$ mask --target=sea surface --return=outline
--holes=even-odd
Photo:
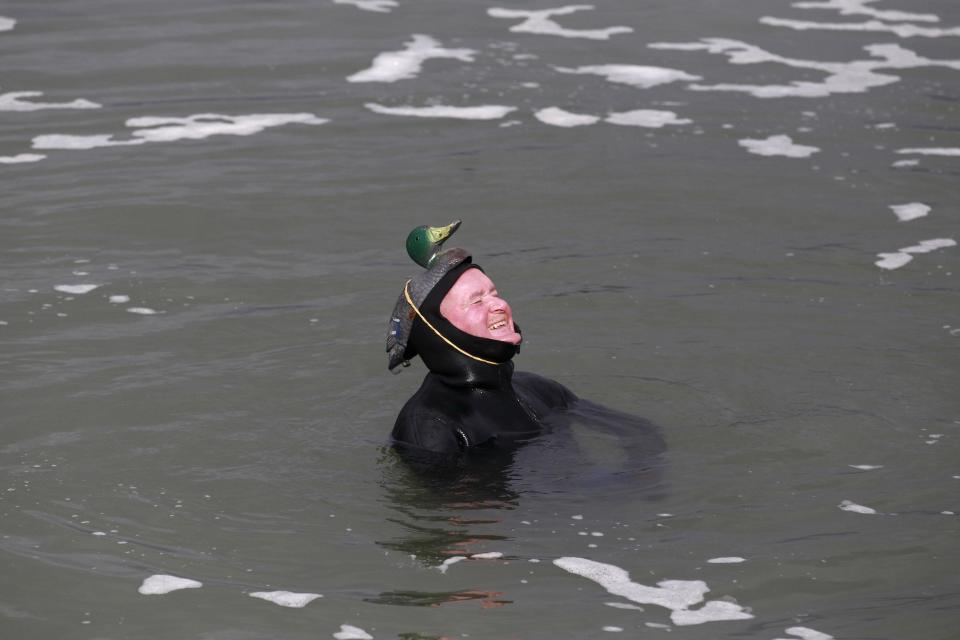
[[[960,601],[960,7],[955,0],[595,0],[591,3],[406,0],[2,0],[0,10],[0,631],[2,640],[517,639],[658,638],[701,640],[956,639]],[[470,249],[510,303],[526,337],[516,367],[557,379],[585,399],[659,424],[667,450],[646,460],[642,438],[575,422],[563,438],[546,437],[503,459],[446,480],[414,474],[386,445],[396,415],[425,373],[418,360],[396,377],[387,372],[384,344],[389,314],[405,280],[417,270],[402,248],[411,227],[464,220],[452,243]]]

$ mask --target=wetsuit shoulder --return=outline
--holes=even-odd
[[[405,405],[398,416],[392,432],[392,439],[396,442],[416,448],[439,453],[453,453],[459,451],[461,446],[457,438],[457,422],[450,417],[432,407],[423,405],[415,394]]]
[[[540,413],[546,410],[559,410],[567,409],[578,401],[577,396],[565,386],[554,380],[533,373],[517,371],[513,377],[513,385],[518,395],[529,405]]]

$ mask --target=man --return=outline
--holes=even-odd
[[[508,303],[499,296],[494,284],[464,249],[456,248],[440,253],[440,246],[460,225],[459,220],[445,227],[418,227],[408,236],[407,247],[409,256],[428,270],[407,282],[391,317],[387,346],[391,371],[418,355],[429,369],[418,391],[406,402],[397,419],[392,434],[393,441],[404,449],[444,455],[479,449],[509,449],[546,431],[552,414],[569,409],[578,398],[563,385],[535,374],[514,372],[513,358],[523,340]]]

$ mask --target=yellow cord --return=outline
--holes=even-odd
[[[405,298],[417,315],[434,333],[450,346],[462,354],[472,359],[486,364],[495,365],[503,364],[478,357],[467,352],[459,347],[439,332],[421,313],[413,301],[408,290],[408,286],[411,280],[408,280],[404,286],[404,294]]]

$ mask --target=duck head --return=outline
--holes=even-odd
[[[433,227],[422,225],[412,230],[406,240],[406,248],[409,256],[419,265],[428,269],[432,266],[440,252],[443,243],[459,228],[461,221],[457,220],[446,226]]]

